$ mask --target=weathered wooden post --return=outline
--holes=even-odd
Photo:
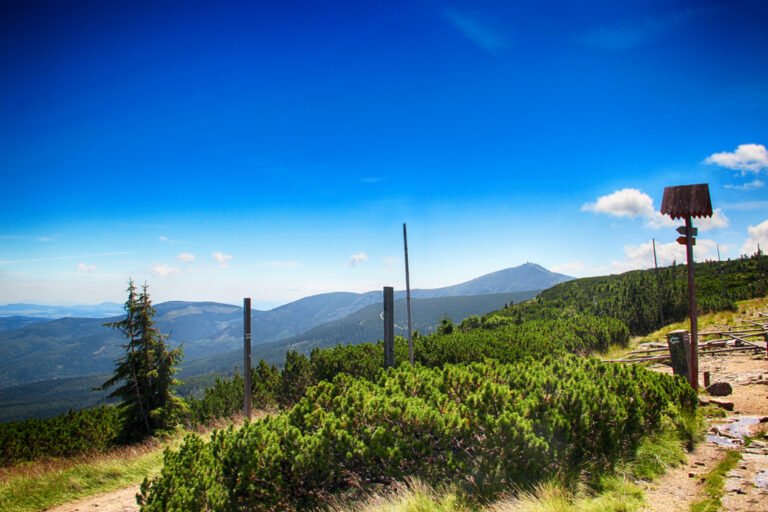
[[[692,217],[712,217],[712,208],[708,184],[665,187],[661,209],[661,213],[670,216],[673,220],[684,219],[686,225],[676,230],[683,236],[677,237],[677,242],[686,246],[688,274],[688,283],[690,326],[689,384],[696,390],[698,389],[698,345],[697,312],[694,269],[693,247],[698,230],[692,226]]]
[[[394,291],[393,287],[384,287],[383,292],[384,312],[383,310],[384,330],[384,367],[387,368],[394,366],[395,362],[394,353]]]
[[[409,360],[411,365],[414,366],[414,351],[412,335],[412,325],[411,302],[409,270],[409,264],[408,249],[406,224],[403,222],[404,253],[405,257],[406,294],[407,322],[407,328],[408,330],[407,335],[409,354]]]
[[[244,386],[244,408],[243,410],[244,418],[250,420],[251,416],[252,403],[251,384],[251,298],[244,298]]]

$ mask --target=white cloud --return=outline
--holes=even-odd
[[[704,160],[704,163],[716,165],[730,169],[739,170],[743,174],[749,171],[754,172],[758,172],[768,168],[768,151],[764,145],[760,144],[743,144],[738,146],[734,152],[723,152],[712,154]]]
[[[368,260],[368,255],[364,252],[359,252],[351,256],[349,263],[350,266],[355,266],[359,264]]]
[[[680,225],[681,220],[676,221],[656,210],[651,197],[640,190],[627,188],[600,197],[593,203],[587,203],[582,206],[582,211],[590,211],[617,217],[642,218],[646,219],[646,226],[653,229],[672,228]],[[730,223],[721,208],[714,210],[711,218],[694,219],[694,225],[698,226],[702,231],[708,231],[714,229],[727,227]]]
[[[376,184],[380,183],[384,181],[384,177],[377,177],[373,176],[375,177],[365,177],[360,180],[361,183],[368,184]]]
[[[189,263],[193,262],[196,258],[197,257],[193,254],[188,252],[181,252],[177,257],[177,259],[185,263]]]
[[[220,268],[228,268],[229,262],[234,256],[220,252],[213,252],[212,257],[218,264]]]
[[[647,216],[646,227],[654,229],[669,228],[673,228],[680,225],[684,221],[678,220],[673,220],[670,216],[664,215],[659,212],[654,210],[653,212]]]
[[[756,179],[753,181],[739,185],[732,185],[728,184],[724,186],[727,189],[746,191],[756,190],[764,187],[765,183],[762,180]]]
[[[151,273],[156,276],[161,277],[166,277],[170,275],[176,274],[181,271],[177,268],[164,263],[156,263],[151,268]]]
[[[755,226],[750,226],[747,228],[748,238],[744,243],[739,254],[751,255],[755,253],[759,244],[762,251],[765,252],[768,247],[768,219]]]
[[[596,202],[592,203],[586,203],[581,207],[582,211],[589,211],[606,214],[618,217],[626,217],[635,218],[639,216],[646,217],[652,217],[655,211],[651,197],[637,189],[626,188],[598,198]]]
[[[639,245],[628,245],[624,247],[625,259],[621,261],[614,261],[611,268],[616,272],[623,272],[631,270],[653,268],[654,264],[653,251],[653,242],[649,241]],[[679,263],[686,263],[686,251],[685,246],[679,244],[675,241],[667,243],[660,243],[656,241],[656,254],[659,267],[667,266],[675,262]],[[697,239],[694,249],[694,259],[699,261],[717,258],[717,242],[707,239]]]
[[[446,10],[444,14],[446,17],[457,30],[474,44],[490,53],[495,55],[498,50],[506,48],[507,43],[500,31],[496,29],[494,20],[480,16],[476,14],[461,13],[451,10]]]
[[[84,263],[79,263],[77,266],[77,271],[79,272],[88,273],[92,272],[96,270],[96,266],[95,265],[91,265]]]
[[[728,219],[719,207],[713,211],[712,217],[707,218],[693,219],[693,225],[697,227],[701,231],[708,231],[728,227],[730,223]]]

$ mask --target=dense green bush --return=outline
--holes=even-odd
[[[0,465],[4,466],[21,461],[27,461],[47,457],[67,456],[92,451],[103,451],[116,443],[122,428],[118,407],[102,406],[61,415],[47,419],[32,419],[15,422],[0,423]]]
[[[696,395],[682,380],[639,368],[606,364],[593,359],[566,357],[509,364],[490,362],[432,368],[403,366],[380,373],[376,381],[339,374],[330,382],[325,381],[310,389],[291,411],[234,429],[216,432],[208,444],[191,435],[177,452],[167,452],[162,475],[142,485],[143,510],[279,510],[308,508],[337,493],[358,489],[370,483],[385,483],[415,475],[431,483],[458,482],[470,493],[486,497],[515,486],[527,486],[572,468],[609,465],[632,449],[644,433],[657,428],[665,414],[675,416],[677,409],[689,414],[695,410]]]
[[[229,379],[217,378],[213,384],[204,390],[202,398],[189,397],[187,401],[189,408],[189,414],[186,420],[187,426],[194,426],[205,425],[222,418],[228,418],[242,411],[243,407],[244,379],[238,374]],[[276,396],[281,383],[280,373],[278,369],[262,360],[260,360],[257,366],[251,370],[251,380],[252,402],[254,408],[269,409],[276,407]]]

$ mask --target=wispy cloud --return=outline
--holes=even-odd
[[[363,253],[362,251],[355,254],[350,258],[349,265],[353,267],[358,265],[359,264],[368,260],[368,256],[364,251]]]
[[[764,210],[768,209],[768,201],[743,201],[745,202],[731,203],[727,203],[723,204],[723,207],[729,210],[742,211],[760,210]]]
[[[734,152],[721,152],[712,154],[704,160],[704,163],[717,165],[728,169],[737,170],[743,175],[748,172],[752,172],[756,173],[768,169],[768,151],[764,145],[760,144],[740,144]]]
[[[96,266],[80,262],[77,266],[77,271],[81,273],[90,273],[96,270]]]
[[[188,241],[184,240],[174,239],[167,237],[169,236],[162,235],[158,237],[158,241],[159,240],[166,243],[175,244],[181,244],[188,243]]]
[[[177,259],[185,263],[189,263],[193,262],[196,258],[195,254],[187,252],[183,252],[178,255],[177,254]]]
[[[388,257],[384,257],[382,261],[384,265],[385,270],[390,271],[394,270],[396,266],[400,262],[399,258],[392,256],[386,256]]]
[[[621,21],[612,25],[596,28],[587,32],[580,37],[580,41],[584,44],[606,50],[621,51],[643,46],[656,42],[698,13],[696,10],[690,9],[683,11],[677,11],[661,15]]]
[[[360,178],[360,182],[364,184],[377,184],[382,182],[386,179],[382,177],[365,177],[361,179]]]
[[[753,180],[753,181],[739,185],[732,185],[728,184],[723,187],[729,189],[743,191],[750,191],[759,189],[764,187],[765,183],[762,180],[757,179]]]
[[[214,252],[212,255],[213,260],[217,262],[220,268],[228,268],[230,260],[232,260],[233,256],[229,254],[226,254],[222,252]]]
[[[486,51],[495,55],[498,51],[507,47],[507,42],[500,30],[495,27],[495,21],[487,17],[481,16],[476,13],[458,12],[450,9],[443,12],[445,16],[454,27],[463,35],[477,46]]]
[[[28,263],[52,261],[60,261],[78,259],[87,259],[105,257],[109,257],[131,255],[135,253],[132,251],[125,251],[123,252],[111,252],[94,254],[90,254],[66,256],[59,256],[45,257],[10,260],[0,260],[0,264],[15,264]]]
[[[56,237],[56,235],[46,236],[19,235],[18,235],[0,235],[0,240],[19,241],[34,241],[38,242],[45,243],[53,241]]]
[[[156,263],[151,268],[151,273],[155,276],[162,277],[166,277],[175,274],[180,273],[180,270],[177,268],[164,263]]]
[[[261,265],[271,268],[284,269],[292,269],[301,267],[302,265],[300,262],[292,260],[270,260],[261,262]]]

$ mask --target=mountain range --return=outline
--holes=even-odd
[[[91,382],[98,376],[108,376],[122,352],[124,340],[119,332],[103,325],[122,318],[120,311],[113,316],[97,318],[71,317],[73,311],[87,312],[115,307],[108,303],[93,307],[75,306],[58,310],[65,318],[48,319],[44,315],[55,313],[56,307],[29,305],[0,306],[0,420],[14,419],[29,414],[57,413],[54,403],[61,403],[61,407],[71,407],[75,385],[81,378]],[[338,344],[374,341],[382,337],[382,291],[363,293],[336,292],[310,296],[268,311],[252,310],[253,358],[280,365],[287,349],[309,352],[313,348]],[[183,380],[192,380],[201,375],[229,374],[235,366],[242,366],[243,312],[241,307],[221,303],[172,301],[156,304],[155,324],[161,332],[168,334],[171,345],[182,345],[185,352],[180,374]],[[551,272],[536,264],[527,263],[452,286],[430,290],[412,290],[414,329],[424,333],[432,332],[444,317],[457,322],[468,316],[487,313],[509,303],[530,299],[539,291],[573,278]],[[404,291],[395,293],[396,332],[405,334]],[[84,406],[103,399],[103,394],[89,393],[88,388],[81,393]],[[33,312],[36,316],[18,315],[22,311]],[[34,404],[43,399],[48,405]]]

